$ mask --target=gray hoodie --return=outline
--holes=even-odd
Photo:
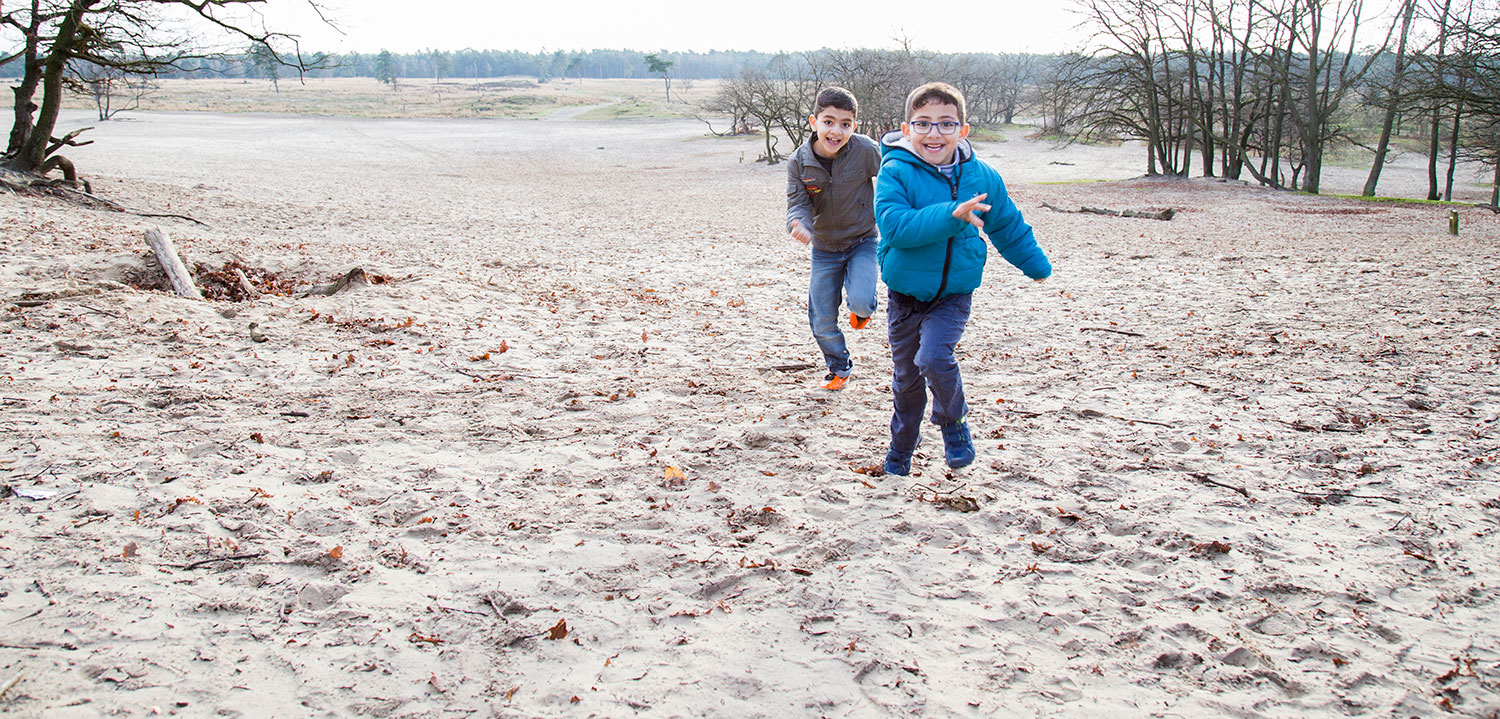
[[[787,164],[787,204],[786,227],[789,232],[795,220],[812,231],[814,248],[835,253],[845,250],[860,240],[876,236],[878,232],[874,214],[873,180],[879,172],[881,155],[878,144],[867,136],[856,133],[833,159],[831,173],[822,166],[813,149],[814,135],[794,152]]]

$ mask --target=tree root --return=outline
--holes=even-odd
[[[70,162],[58,155],[48,159],[48,166],[58,159],[62,161],[46,169],[60,168],[64,170],[65,178],[52,178],[26,173],[0,172],[0,187],[16,194],[39,195],[49,195],[88,209],[105,209],[142,217],[182,219],[206,227],[206,223],[189,216],[178,214],[141,212],[127,208],[113,201],[92,194],[91,187],[86,180],[78,180]]]

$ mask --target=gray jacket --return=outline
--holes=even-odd
[[[881,155],[878,144],[863,134],[851,134],[849,143],[833,158],[831,175],[818,160],[813,149],[814,136],[796,150],[787,163],[787,204],[786,227],[789,232],[795,220],[812,231],[814,248],[834,252],[846,250],[859,241],[878,234],[874,212],[873,182],[880,169]]]

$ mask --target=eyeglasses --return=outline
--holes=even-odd
[[[925,135],[935,129],[942,135],[952,135],[956,133],[960,127],[962,123],[954,121],[949,121],[931,122],[923,120],[919,120],[908,123],[910,128],[914,134]]]

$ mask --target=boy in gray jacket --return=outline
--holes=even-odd
[[[810,121],[813,132],[808,141],[794,152],[788,163],[786,228],[794,239],[811,246],[811,270],[808,307],[809,325],[827,363],[826,390],[841,390],[851,377],[852,367],[849,350],[838,322],[843,295],[847,295],[851,327],[864,330],[876,308],[878,232],[874,214],[873,181],[880,169],[881,155],[877,142],[857,132],[857,101],[848,90],[831,86],[819,92]]]

